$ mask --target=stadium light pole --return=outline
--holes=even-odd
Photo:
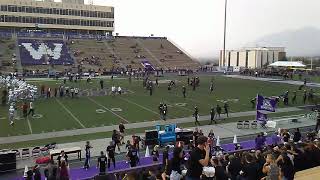
[[[224,22],[224,35],[223,50],[223,64],[225,67],[225,63],[226,49],[226,27],[227,13],[227,0],[225,0],[225,7]]]

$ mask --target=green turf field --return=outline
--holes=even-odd
[[[156,89],[151,97],[148,91],[144,90],[142,86],[142,80],[132,80],[131,85],[127,79],[105,79],[104,84],[105,88],[110,88],[112,84],[120,86],[125,90],[130,90],[130,93],[113,96],[98,96],[76,98],[72,99],[68,97],[61,98],[39,99],[35,102],[35,109],[40,118],[36,118],[30,117],[27,119],[16,120],[14,127],[9,126],[7,115],[8,107],[1,107],[0,112],[0,137],[30,134],[31,133],[35,134],[48,132],[68,130],[73,129],[116,125],[122,122],[128,123],[159,120],[158,107],[160,101],[168,104],[168,118],[192,117],[194,106],[198,106],[200,115],[208,115],[212,105],[216,106],[218,104],[223,105],[222,101],[229,101],[230,112],[237,112],[253,110],[249,101],[259,93],[265,96],[277,96],[287,91],[299,90],[297,86],[275,83],[271,83],[256,81],[233,79],[220,76],[200,76],[200,86],[193,92],[191,87],[187,87],[187,99],[182,98],[182,86],[186,85],[187,77],[167,77],[159,78],[159,80],[178,80],[177,87],[169,92],[167,89],[167,83],[161,84]],[[100,89],[99,80],[94,80],[88,85],[85,80],[77,83],[71,83],[67,82],[67,86],[79,87],[82,90],[91,90]],[[62,81],[49,80],[51,81],[30,81],[30,83],[35,84],[39,86],[43,84],[52,88],[52,90],[62,84]],[[208,93],[211,79],[214,79],[215,88],[213,94]],[[294,106],[302,105],[302,92],[298,91],[297,104]],[[97,113],[98,109],[104,113]],[[282,102],[279,107],[283,107]],[[122,111],[113,111],[119,109]]]

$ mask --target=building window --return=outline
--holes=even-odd
[[[1,11],[8,11],[8,9],[7,5],[1,5]]]
[[[236,66],[239,66],[239,52],[237,52],[237,59]]]
[[[271,62],[274,62],[275,58],[275,54],[273,50],[273,61]]]
[[[260,64],[262,69],[263,65],[263,51],[261,51],[261,63]]]
[[[230,63],[231,59],[230,60],[231,56],[231,52],[229,50],[228,55],[228,67],[230,67]]]
[[[245,67],[248,68],[248,51],[246,51],[246,56],[245,63]]]

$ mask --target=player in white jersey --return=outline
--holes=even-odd
[[[119,85],[118,90],[118,94],[121,95],[122,91],[121,87]]]
[[[115,95],[116,91],[116,87],[114,86],[111,87],[112,95]]]
[[[10,106],[9,111],[9,117],[10,125],[13,126],[14,124],[14,122],[15,110],[13,106]]]

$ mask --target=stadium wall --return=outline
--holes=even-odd
[[[223,52],[221,49],[220,53],[219,66],[222,67],[232,67],[255,68],[261,68],[268,64],[281,60],[285,60],[286,54],[285,49],[282,47],[256,47],[254,48],[246,48],[239,50],[226,50],[226,55],[225,62],[223,62]]]
[[[2,29],[6,28],[9,29],[15,28],[19,30],[23,28],[55,29],[74,30],[95,31],[99,31],[108,32],[111,34],[114,30],[114,7],[108,6],[98,6],[94,5],[78,4],[55,2],[46,2],[30,0],[0,0],[0,28]]]

